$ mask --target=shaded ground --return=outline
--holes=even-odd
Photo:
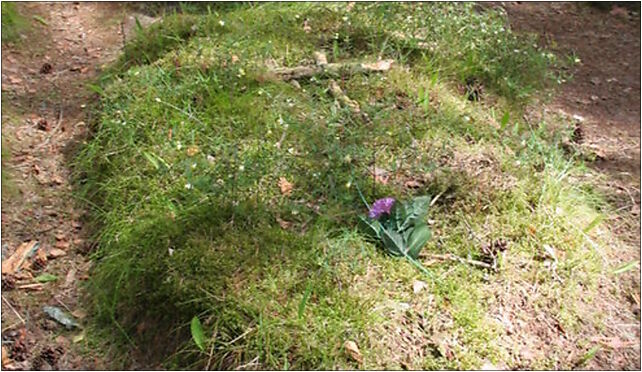
[[[99,73],[102,66],[117,57],[123,43],[121,21],[129,27],[122,3],[22,3],[18,7],[31,26],[15,43],[2,45],[2,128],[3,146],[7,145],[10,151],[9,161],[3,159],[3,171],[9,172],[11,184],[3,185],[2,206],[2,259],[9,258],[23,242],[35,241],[39,243],[40,260],[33,258],[14,276],[6,276],[3,264],[2,333],[3,344],[2,369],[100,369],[106,367],[98,357],[82,354],[76,345],[82,345],[82,330],[68,331],[44,315],[42,305],[56,306],[71,313],[81,322],[88,311],[80,307],[81,285],[91,264],[85,257],[91,246],[85,239],[82,211],[77,209],[72,196],[68,169],[65,164],[65,158],[74,142],[86,131],[90,105],[93,99],[86,85]],[[32,278],[45,273],[57,276],[57,281],[37,285]],[[44,22],[31,19],[33,15],[41,16]]]

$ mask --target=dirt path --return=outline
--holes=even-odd
[[[105,369],[98,355],[89,355],[83,347],[83,333],[80,329],[66,330],[43,313],[43,305],[55,306],[72,313],[80,323],[88,311],[80,306],[81,287],[90,265],[86,255],[90,249],[83,228],[83,215],[74,202],[65,158],[74,142],[86,132],[91,96],[85,85],[100,72],[100,67],[116,58],[122,46],[121,21],[126,20],[123,4],[90,2],[86,3],[21,3],[19,8],[31,26],[15,43],[2,46],[2,127],[3,145],[10,149],[10,158],[3,161],[3,168],[10,176],[10,185],[3,185],[2,214],[2,256],[3,260],[2,293],[2,369]],[[14,276],[5,272],[6,257],[11,257],[24,242],[38,242],[38,251]],[[33,278],[43,274],[55,275],[57,280],[41,284],[35,283]],[[32,18],[33,14],[42,17],[43,23]]]
[[[580,343],[598,344],[600,348],[583,368],[594,369],[640,369],[640,363],[640,138],[640,5],[635,9],[606,5],[602,9],[582,3],[547,3],[505,2],[485,5],[503,7],[507,12],[511,28],[519,33],[536,33],[540,44],[562,56],[566,55],[581,60],[571,71],[573,78],[561,87],[553,101],[547,106],[548,112],[562,113],[569,117],[578,117],[578,132],[582,147],[595,155],[595,161],[587,163],[602,175],[595,183],[616,211],[607,217],[606,224],[618,239],[606,252],[609,267],[617,267],[628,262],[637,261],[635,269],[618,276],[607,273],[599,279],[599,288],[586,314],[601,313],[603,329],[594,329],[587,325],[581,325],[576,337],[569,337],[563,332],[541,332],[548,327],[532,324],[516,333],[523,333],[531,347],[549,353],[562,351],[560,361],[571,356],[576,360],[586,353]]]

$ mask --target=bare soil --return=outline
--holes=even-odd
[[[568,72],[573,78],[561,85],[553,101],[546,105],[545,111],[576,119],[582,148],[593,154],[595,159],[587,163],[601,175],[595,183],[617,212],[609,215],[606,224],[616,238],[611,246],[602,253],[607,267],[613,268],[632,261],[639,262],[634,270],[618,276],[607,273],[598,279],[598,289],[583,311],[587,321],[575,332],[568,332],[562,328],[555,314],[531,303],[539,296],[537,288],[524,283],[524,287],[499,289],[502,304],[495,310],[497,316],[514,326],[511,334],[502,337],[502,342],[518,351],[512,356],[514,368],[533,368],[533,361],[544,356],[555,357],[558,363],[551,368],[612,369],[640,370],[640,97],[640,3],[625,7],[614,4],[590,7],[587,3],[501,2],[483,6],[501,6],[506,10],[511,28],[517,32],[536,34],[539,44],[561,57],[579,58],[579,63]],[[588,357],[592,345],[600,347],[593,357]],[[594,323],[590,318],[597,315],[602,319]],[[586,357],[586,363],[577,363]],[[599,328],[590,324],[603,324]],[[553,300],[550,307],[557,306]]]

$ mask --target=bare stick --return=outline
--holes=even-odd
[[[481,267],[493,270],[496,270],[493,266],[487,263],[475,260],[462,258],[453,254],[439,255],[441,254],[429,254],[428,257],[439,260],[449,260]]]
[[[269,72],[279,79],[287,81],[294,79],[307,78],[317,75],[338,75],[344,72],[349,74],[379,72],[385,72],[389,70],[394,62],[394,60],[383,60],[372,63],[328,63],[324,53],[317,52],[315,55],[316,65],[306,66],[284,67],[271,68]]]

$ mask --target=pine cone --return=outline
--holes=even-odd
[[[16,284],[16,280],[14,276],[10,274],[4,274],[6,275],[2,275],[1,283],[1,287],[3,291],[10,291],[14,289]]]

